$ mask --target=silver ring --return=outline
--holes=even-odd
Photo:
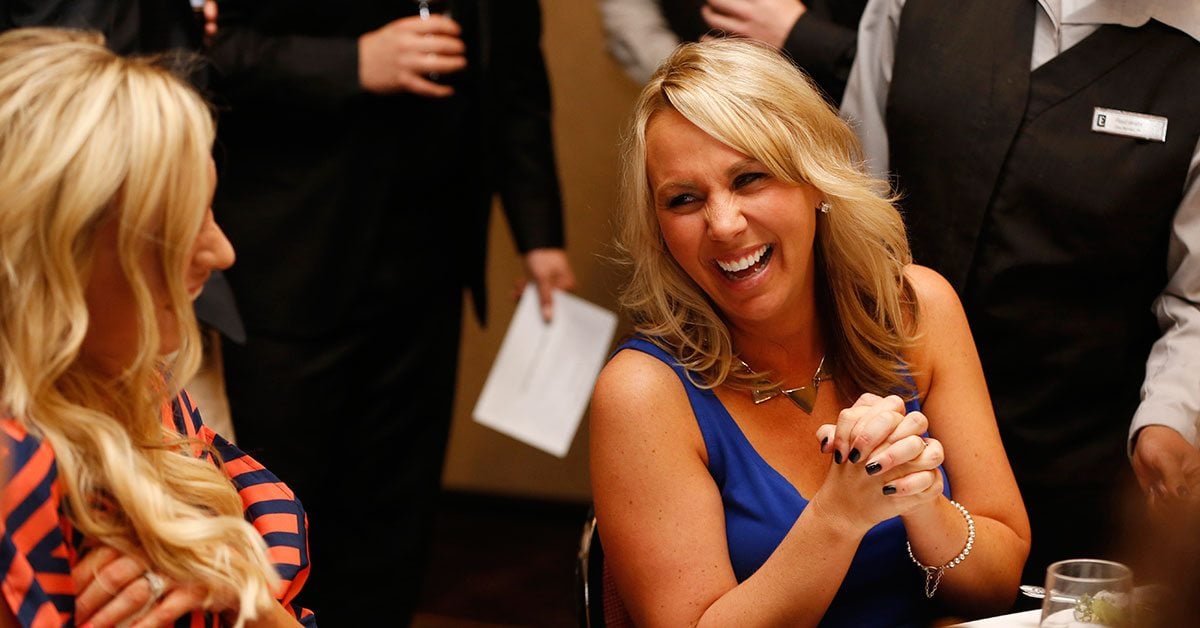
[[[156,601],[162,597],[166,589],[166,582],[163,577],[151,571],[147,570],[142,575],[146,580],[150,587],[151,601]]]

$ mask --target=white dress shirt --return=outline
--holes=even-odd
[[[599,6],[610,52],[631,78],[639,84],[645,84],[662,61],[668,57],[679,44],[680,40],[668,24],[657,0],[600,0]]]

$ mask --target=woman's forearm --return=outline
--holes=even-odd
[[[954,609],[974,614],[992,613],[1009,609],[1017,593],[1021,570],[1030,544],[1004,522],[985,513],[971,513],[975,534],[969,554],[953,567],[943,570],[934,595]],[[968,538],[968,521],[945,497],[929,505],[902,517],[905,525],[914,557],[925,566],[941,568],[962,555]],[[921,569],[914,563],[913,570]],[[962,505],[969,509],[969,502]],[[938,574],[930,574],[935,580]]]
[[[820,499],[814,498],[804,510],[787,535],[774,552],[752,576],[714,602],[699,619],[698,626],[816,625],[824,614],[841,585],[851,562],[867,529],[861,529],[836,513],[824,510]]]

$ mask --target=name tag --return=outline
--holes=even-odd
[[[1165,142],[1168,121],[1166,117],[1095,107],[1093,113],[1091,131],[1161,142]]]

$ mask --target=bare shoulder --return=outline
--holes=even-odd
[[[678,385],[678,377],[670,366],[661,360],[647,353],[635,349],[627,348],[616,353],[601,371],[596,388],[597,396],[603,391],[622,394],[637,394],[647,387],[657,389]]]
[[[648,415],[655,415],[659,418],[673,414],[687,404],[683,385],[673,368],[656,357],[634,349],[626,349],[617,353],[601,371],[594,392],[592,402],[592,422],[602,421],[609,424],[630,422],[643,423]]]
[[[953,316],[962,312],[962,306],[956,291],[944,277],[932,269],[916,264],[910,264],[905,269],[905,277],[912,286],[919,305],[921,319],[936,321],[944,316]]]
[[[590,408],[589,424],[593,471],[611,464],[627,465],[630,458],[639,459],[639,464],[666,460],[676,456],[694,459],[705,459],[703,441],[688,396],[680,379],[672,367],[654,356],[632,349],[626,349],[616,354],[603,369],[596,384]]]

